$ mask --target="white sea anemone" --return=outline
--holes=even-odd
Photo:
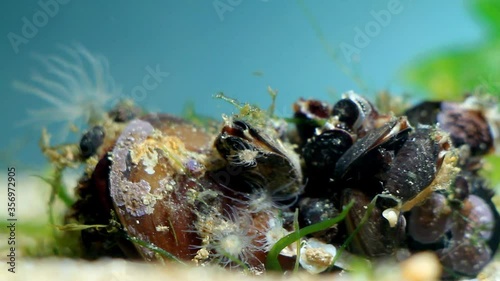
[[[251,267],[257,262],[254,253],[262,251],[261,246],[256,243],[257,236],[258,234],[253,223],[252,217],[246,212],[237,208],[231,207],[223,214],[211,214],[209,223],[205,220],[203,229],[198,229],[202,231],[202,235],[208,238],[204,246],[214,260],[220,265],[224,267]]]
[[[283,227],[283,219],[279,215],[277,211],[275,211],[274,214],[270,213],[269,219],[267,222],[267,228],[265,232],[265,240],[263,244],[267,252],[281,239],[290,233],[290,232]],[[293,249],[291,252],[290,249],[294,248],[289,246],[282,250],[281,254],[283,254],[286,256],[293,256],[294,254]]]
[[[245,194],[245,198],[244,202],[249,213],[257,213],[273,209],[273,208],[278,207],[272,200],[272,196],[268,190],[262,188],[258,188],[247,194]]]
[[[91,53],[81,45],[75,45],[71,47],[65,46],[59,46],[60,55],[34,55],[35,59],[40,62],[43,68],[41,72],[37,71],[32,73],[28,82],[14,81],[12,86],[17,90],[30,94],[50,104],[47,108],[28,109],[29,119],[22,123],[35,123],[45,126],[55,123],[65,122],[68,128],[75,127],[80,129],[83,124],[94,123],[102,117],[110,101],[121,96],[121,90],[115,83],[109,71],[109,64],[105,57]],[[62,133],[63,140],[67,135],[68,130]]]
[[[249,149],[242,149],[235,153],[235,154],[227,156],[229,163],[230,163],[238,167],[246,167],[244,168],[255,167],[257,164],[257,158],[259,157],[259,153],[257,150]]]

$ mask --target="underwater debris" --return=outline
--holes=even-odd
[[[312,273],[356,270],[356,262],[369,260],[374,267],[387,260],[401,263],[400,274],[415,274],[411,261],[422,259],[431,266],[434,279],[443,267],[442,279],[454,279],[476,276],[491,260],[498,247],[500,236],[500,217],[492,199],[494,192],[480,175],[481,157],[496,147],[481,148],[481,153],[470,153],[476,143],[453,136],[467,135],[469,126],[441,127],[434,121],[427,125],[412,121],[420,106],[409,110],[409,117],[380,113],[374,105],[360,95],[350,92],[333,105],[316,101],[301,100],[295,104],[295,115],[302,121],[313,120],[305,126],[300,122],[295,125],[301,139],[291,138],[290,128],[284,133],[267,120],[273,119],[272,114],[224,97],[244,111],[240,115],[228,117],[216,128],[204,128],[177,117],[160,113],[153,114],[127,113],[128,107],[122,107],[119,116],[135,116],[131,118],[115,118],[117,110],[111,111],[99,127],[91,127],[82,139],[91,149],[81,149],[81,155],[73,160],[85,164],[86,168],[77,188],[78,200],[73,206],[67,222],[90,226],[81,230],[83,246],[87,259],[105,256],[140,257],[149,261],[179,260],[197,265],[215,265],[256,274],[275,269],[292,270],[299,266]],[[488,145],[495,146],[497,140],[493,130],[485,130],[491,135]],[[101,226],[118,224],[113,234]],[[491,126],[486,119],[479,119],[483,126]],[[442,107],[434,110],[449,110]]]
[[[60,134],[60,139],[64,140],[68,135],[70,129],[75,128],[79,130],[83,129],[86,124],[93,124],[102,118],[111,102],[121,96],[121,88],[116,85],[109,68],[109,64],[106,58],[92,53],[81,45],[76,44],[72,46],[59,45],[59,54],[47,55],[32,55],[40,63],[42,69],[31,74],[28,81],[13,81],[14,89],[34,96],[50,105],[45,108],[28,110],[29,118],[22,124],[37,123],[44,126],[62,122],[67,123],[65,129]]]

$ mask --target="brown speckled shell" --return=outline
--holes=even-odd
[[[197,191],[203,186],[209,186],[210,182],[204,178],[203,167],[203,158],[200,152],[206,147],[208,136],[202,131],[188,124],[167,115],[157,115],[144,118],[150,122],[139,120],[133,120],[122,133],[111,153],[110,190],[111,197],[118,217],[128,234],[146,242],[151,243],[182,259],[191,259],[197,251],[191,246],[199,244],[195,233],[189,231],[195,216],[188,194],[190,190]],[[154,260],[155,256],[153,252],[141,246],[137,246],[140,253],[146,260]],[[190,171],[189,166],[198,167]]]

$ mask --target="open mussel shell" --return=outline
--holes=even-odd
[[[363,137],[366,133],[374,128],[374,122],[379,114],[375,108],[368,100],[352,91],[343,94],[343,98],[333,105],[332,115],[336,117],[360,137]]]
[[[300,138],[300,142],[303,144],[310,138],[314,135],[316,128],[320,127],[320,124],[326,120],[331,116],[332,112],[332,106],[325,102],[317,100],[311,99],[302,99],[302,98],[293,104],[294,117],[298,134]]]
[[[363,161],[364,157],[376,148],[383,146],[390,146],[406,138],[406,135],[410,132],[412,128],[405,117],[400,117],[389,122],[378,128],[371,131],[362,138],[357,140],[338,160],[334,172],[334,178],[341,179],[347,175],[352,168]]]
[[[257,188],[262,188],[266,189],[277,198],[290,198],[295,197],[302,191],[302,171],[299,162],[299,157],[291,148],[286,146],[273,134],[275,132],[266,128],[257,129],[248,122],[241,120],[234,120],[225,125],[218,136],[215,141],[215,146],[221,156],[226,160],[230,167],[240,168],[233,176],[240,186],[232,185],[235,189],[250,191]]]
[[[349,98],[345,98],[340,100],[334,105],[333,110],[333,115],[338,117],[340,121],[346,123],[347,126],[351,128],[359,128],[366,115],[363,109],[364,107],[360,103],[355,100]]]
[[[199,244],[195,233],[189,231],[195,218],[190,192],[199,191],[203,188],[210,188],[214,183],[204,176],[204,157],[209,137],[204,131],[180,120],[166,115],[154,115],[146,117],[142,120],[133,120],[123,131],[110,154],[111,164],[109,176],[109,190],[116,214],[128,235],[156,246],[181,259],[190,259],[196,253],[192,246]],[[147,260],[153,260],[158,257],[154,252],[142,246],[136,245],[137,250]]]

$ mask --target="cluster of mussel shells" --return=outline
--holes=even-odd
[[[444,269],[444,278],[477,275],[492,258],[498,247],[500,234],[500,218],[492,200],[494,193],[479,174],[482,167],[482,157],[495,149],[500,125],[494,106],[478,97],[469,97],[463,103],[441,102],[425,102],[407,110],[402,116],[380,113],[368,99],[349,91],[334,105],[316,100],[299,100],[294,105],[294,127],[284,131],[285,122],[268,116],[238,115],[225,118],[221,128],[200,127],[168,114],[128,114],[131,110],[117,109],[110,112],[111,124],[93,127],[81,138],[82,155],[92,166],[80,181],[77,191],[80,199],[74,207],[72,216],[81,223],[89,225],[116,223],[120,231],[98,228],[82,230],[82,240],[89,258],[106,255],[158,260],[169,258],[203,265],[213,263],[228,267],[239,267],[258,273],[265,271],[266,256],[277,241],[292,232],[297,223],[302,228],[336,217],[347,205],[351,206],[345,220],[327,229],[303,238],[299,251],[294,243],[280,252],[279,261],[283,268],[293,268],[297,252],[301,253],[300,265],[312,273],[350,267],[344,264],[333,264],[336,249],[350,239],[346,252],[376,261],[385,259],[402,260],[417,252],[432,251],[437,255]]]

